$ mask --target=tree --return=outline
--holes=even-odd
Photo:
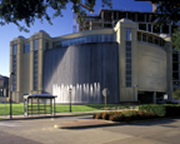
[[[179,25],[180,19],[180,1],[178,0],[151,0],[151,2],[157,5],[157,8],[153,17],[157,25],[170,24]],[[173,46],[176,50],[180,50],[180,27],[178,27],[178,28],[174,30],[174,32],[171,36],[171,41]]]
[[[173,93],[174,100],[175,99],[180,99],[180,89],[176,89]]]
[[[180,27],[178,27],[174,32],[171,37],[172,44],[173,46],[176,50],[180,50]]]
[[[86,16],[86,10],[84,9],[80,6],[81,2],[81,0],[0,0],[0,24],[3,25],[11,23],[13,23],[18,26],[20,30],[28,31],[28,29],[35,21],[35,19],[40,19],[41,21],[46,20],[51,24],[51,19],[59,16],[63,17],[62,11],[64,8],[65,10],[68,3],[72,3],[72,9],[77,15],[80,20],[82,20],[82,17]],[[89,11],[93,11],[93,9],[95,5],[96,0],[86,0],[86,2],[84,6],[88,8]],[[104,5],[112,6],[112,1],[110,0],[102,0],[103,4]],[[51,8],[55,11],[53,15],[50,16],[47,12],[47,8]],[[20,22],[25,22],[25,26],[21,26]]]
[[[156,23],[164,24],[177,23],[179,21],[180,15],[180,0],[134,0],[137,1],[149,1],[153,4],[155,4],[157,8],[156,9],[154,13],[154,20],[156,20]]]

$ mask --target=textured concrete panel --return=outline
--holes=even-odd
[[[118,71],[118,43],[99,43],[93,44],[89,44],[75,45],[64,48],[53,49],[45,51],[44,56],[44,63],[43,84],[43,88],[44,92],[50,93],[58,95],[57,101],[60,103],[68,103],[70,98],[69,93],[69,87],[73,88],[72,89],[72,95],[71,93],[73,103],[104,103],[104,98],[102,95],[102,89],[106,87],[110,90],[110,94],[108,97],[108,103],[119,102],[119,94]]]
[[[167,83],[167,79],[166,81],[167,76],[166,67],[167,67],[166,56],[166,52],[162,49],[158,47],[152,46],[150,45],[148,46],[144,44],[139,43],[138,46],[138,84],[140,89],[142,89],[154,91],[166,91]]]

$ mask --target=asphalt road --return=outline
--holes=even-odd
[[[83,119],[90,119],[92,116],[78,116],[74,117],[64,117],[53,119],[49,118],[49,119],[25,120],[0,121],[0,144],[38,144],[42,143],[47,144],[180,144],[180,119],[175,119],[165,120],[154,122],[148,122],[136,124],[124,125],[104,127],[95,128],[77,129],[70,130],[62,129],[58,129],[54,128],[54,124],[62,124],[60,123],[75,121]]]

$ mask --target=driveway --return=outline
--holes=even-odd
[[[135,124],[114,126],[103,127],[80,129],[58,129],[54,128],[54,125],[59,124],[66,122],[70,122],[85,119],[89,119],[92,117],[89,115],[87,116],[83,116],[63,117],[52,119],[51,118],[47,119],[20,120],[0,121],[0,143],[4,143],[9,144],[7,143],[28,144],[38,144],[42,143],[47,144],[95,144],[150,144],[179,144],[180,138],[180,119],[175,119],[163,120],[155,122],[148,122]]]

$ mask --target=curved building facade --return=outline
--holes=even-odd
[[[157,98],[163,97],[165,95],[171,96],[172,90],[172,55],[171,44],[159,36],[155,34],[137,29],[137,24],[127,19],[121,19],[113,29],[104,29],[85,31],[64,36],[52,38],[44,31],[40,31],[36,33],[28,39],[21,37],[16,38],[11,42],[10,71],[17,74],[12,78],[13,92],[13,99],[18,102],[22,101],[23,94],[36,93],[49,93],[57,96],[56,103],[69,103],[70,99],[69,89],[72,89],[71,97],[72,103],[104,103],[104,98],[101,91],[105,88],[108,88],[110,93],[107,98],[108,103],[130,102],[155,103]]]

